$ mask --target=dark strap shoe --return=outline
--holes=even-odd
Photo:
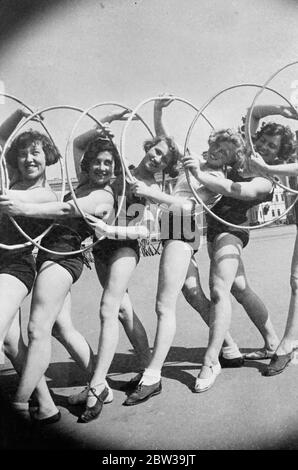
[[[124,402],[123,405],[126,406],[132,406],[146,401],[153,396],[160,394],[162,390],[162,388],[161,379],[160,381],[151,385],[145,385],[141,383],[137,387],[128,397]]]
[[[96,396],[96,401],[95,405],[91,407],[87,406],[83,414],[79,417],[79,422],[82,422],[87,423],[97,418],[100,414],[105,401],[109,393],[108,387],[104,387],[103,391],[98,395],[96,392],[96,386],[94,387],[90,387],[89,393],[91,393],[95,398]]]
[[[291,361],[294,355],[294,350],[289,353],[284,355],[280,355],[274,354],[268,366],[261,375],[265,376],[273,376],[282,373],[289,364]]]

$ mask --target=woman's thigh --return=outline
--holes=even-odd
[[[182,288],[185,281],[193,251],[189,244],[178,240],[168,240],[164,246],[160,261],[158,282],[157,299],[158,302],[162,302],[171,303],[175,302]]]
[[[32,296],[31,312],[31,316],[30,320],[34,320],[41,319],[50,323],[54,322],[63,306],[66,297],[72,285],[72,276],[68,271],[58,264],[51,261],[46,261],[42,266],[37,276]]]
[[[216,238],[212,245],[212,250],[210,250],[211,257],[210,274],[210,285],[211,289],[216,283],[224,284],[230,290],[238,271],[241,260],[242,248],[242,241],[237,237],[228,233],[223,233],[216,237]]]
[[[1,311],[0,318],[0,340],[3,341],[6,334],[21,304],[27,295],[28,294],[28,290],[24,283],[15,277],[9,274],[2,273],[0,276],[0,307]]]

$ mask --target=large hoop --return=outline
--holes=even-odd
[[[0,93],[0,96],[3,96],[13,100],[20,104],[28,110],[31,114],[22,122],[22,121],[18,124],[5,143],[0,155],[0,175],[2,190],[5,193],[9,188],[9,181],[7,169],[4,157],[7,150],[11,142],[22,127],[34,117],[39,117],[40,111],[34,113],[32,109],[27,105],[19,99],[12,95],[4,93]],[[12,216],[10,219],[14,225],[20,232],[28,241],[22,244],[8,245],[1,243],[0,248],[8,250],[14,250],[30,246],[33,242],[31,238],[25,235],[25,233],[14,219]],[[63,184],[62,185],[62,191],[61,196],[63,200],[65,190],[65,173],[62,158],[59,159],[60,164]],[[43,236],[44,236],[49,232],[53,225],[52,223],[48,228],[43,231],[39,236],[34,239],[37,242],[41,240]],[[54,141],[50,133],[44,124],[40,119],[39,124],[42,126],[54,145]],[[4,177],[5,181],[3,185],[3,174],[2,167],[4,167]]]
[[[37,239],[33,239],[19,226],[15,220],[11,217],[12,221],[16,227],[20,232],[28,241],[28,245],[32,244],[38,248],[51,254],[68,256],[69,255],[80,254],[89,249],[98,242],[98,241],[85,247],[81,249],[68,252],[59,252],[45,248],[39,243],[39,239],[46,235],[53,226],[53,224],[41,235]],[[80,108],[74,106],[66,105],[59,105],[45,108],[37,111],[26,118],[26,120],[18,126],[12,134],[9,139],[6,143],[4,147],[3,152],[0,158],[4,158],[4,151],[7,151],[9,142],[22,127],[33,118],[38,116],[41,114],[51,110],[58,109],[65,109],[74,110],[82,113],[85,111]],[[27,245],[23,244],[21,246],[13,245],[8,249],[13,249],[20,248]],[[101,125],[99,121],[91,115],[87,115],[92,119],[99,125]],[[62,192],[61,199],[63,201],[64,194]]]
[[[248,125],[247,127],[249,144],[251,148],[253,155],[256,156],[256,152],[255,152],[250,129],[251,125],[251,120],[254,107],[257,99],[263,93],[264,89],[268,89],[267,86],[276,76],[284,70],[294,65],[298,65],[298,61],[294,61],[284,66],[277,71],[269,77],[265,83],[257,93],[254,98],[248,114]],[[298,190],[295,190],[281,183],[278,178],[273,178],[273,181],[280,187],[286,191],[294,194],[298,195]],[[297,109],[293,105],[287,98],[280,94],[279,94],[289,105],[292,109],[298,115]]]
[[[168,99],[175,101],[181,102],[190,106],[196,111],[199,111],[194,105],[185,99],[169,95],[171,96],[164,96],[152,97],[144,100],[140,103],[137,106],[131,113],[127,120],[122,132],[120,143],[120,152],[124,161],[126,172],[128,179],[128,183],[134,183],[135,179],[127,165],[127,160],[125,157],[126,133],[129,126],[134,117],[138,114],[139,109],[149,102],[161,100]],[[213,130],[213,126],[207,118],[202,113],[202,116],[210,126]],[[152,132],[150,136],[153,136]]]
[[[262,228],[271,225],[282,218],[293,208],[295,204],[298,199],[298,195],[293,203],[280,215],[269,221],[265,222],[262,224],[252,226],[238,225],[229,222],[216,215],[206,204],[198,195],[192,185],[190,178],[189,172],[187,169],[185,170],[188,183],[195,198],[197,202],[203,206],[205,210],[217,220],[222,223],[228,226],[235,228],[246,230],[252,230]],[[226,92],[237,88],[246,87],[256,87],[264,89],[261,85],[245,83],[231,86],[224,89],[212,96],[200,109],[194,119],[188,131],[184,147],[184,155],[186,155],[189,139],[194,126],[196,122],[205,109],[214,101],[217,97]],[[283,97],[280,93],[273,89],[265,87],[266,89],[273,92],[282,97]]]
[[[131,109],[121,104],[113,102],[102,102],[94,105],[84,110],[79,118],[74,125],[66,145],[65,153],[66,171],[68,182],[73,200],[78,210],[82,216],[89,225],[92,218],[86,216],[79,206],[72,184],[68,168],[68,161],[69,147],[75,131],[82,120],[86,115],[90,116],[90,112],[99,107],[106,106],[117,106],[127,111],[131,112]],[[114,220],[112,223],[113,225],[119,215],[123,205],[125,195],[126,185],[126,179],[125,175],[126,169],[121,152],[119,152],[112,138],[107,134],[107,136],[112,144],[115,148],[119,157],[121,165],[123,186],[122,187],[122,192],[118,206],[117,213]],[[103,132],[105,132],[104,124],[94,118]],[[138,119],[143,122],[148,131],[151,132],[149,127],[141,117],[142,116],[137,115]],[[96,245],[96,244],[105,237],[103,236],[91,245],[89,245],[89,248]]]

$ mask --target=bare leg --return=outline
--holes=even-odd
[[[140,370],[142,370],[148,365],[151,355],[147,335],[142,323],[134,311],[128,292],[126,291],[121,302],[119,313],[119,319],[122,324],[126,334],[134,349],[139,363]],[[104,287],[108,279],[108,267],[95,258],[95,264],[99,280],[102,286]]]
[[[282,339],[276,351],[277,354],[280,355],[289,354],[298,344],[298,232],[297,232],[293,254],[292,260],[291,271],[291,296],[290,301],[287,321],[284,334]]]
[[[28,333],[29,341],[28,352],[18,390],[16,394],[15,401],[20,402],[28,402],[30,396],[44,374],[49,364],[51,356],[51,334],[53,325],[64,303],[65,298],[69,291],[72,284],[72,277],[64,268],[53,262],[47,262],[43,264],[36,281],[33,293],[30,318],[28,328]]]
[[[261,300],[248,284],[242,260],[240,260],[237,274],[231,290],[232,293],[238,302],[242,305],[249,317],[258,329],[264,340],[266,349],[273,351],[275,350],[278,344],[278,339],[273,326],[267,309]]]
[[[85,371],[87,371],[89,378],[92,376],[94,361],[94,356],[90,346],[82,334],[74,327],[71,316],[71,295],[69,291],[65,300],[62,308],[57,318],[52,331],[52,334],[66,349],[75,362]]]
[[[27,348],[24,343],[20,325],[20,315],[15,317],[15,318],[4,341],[4,352],[11,362],[18,374],[21,375],[27,352]],[[56,408],[51,396],[45,380],[44,375],[40,381],[34,392],[35,397],[38,403],[38,412],[35,417],[38,419],[48,415],[53,411],[55,412]]]
[[[116,253],[109,268],[108,277],[104,289],[101,301],[100,310],[100,320],[101,324],[97,360],[93,376],[90,382],[91,387],[96,387],[97,393],[101,393],[105,385],[105,379],[115,354],[118,341],[119,332],[118,325],[118,318],[120,306],[124,295],[126,291],[129,280],[137,264],[137,260],[136,253],[131,248],[121,248]],[[92,395],[87,401],[87,406],[92,407],[96,401]]]
[[[188,270],[189,264],[192,254],[192,248],[187,244],[178,240],[171,240],[166,242],[161,256],[159,272],[157,298],[156,302],[157,324],[157,328],[152,357],[148,369],[156,371],[160,371],[165,361],[167,355],[172,344],[176,330],[176,305],[178,296],[183,286]]]
[[[198,266],[194,256],[192,256],[189,266],[186,278],[184,285],[182,289],[183,294],[186,300],[201,316],[208,327],[209,325],[209,320],[210,300],[206,297],[201,285],[200,280]],[[227,332],[224,341],[223,345],[227,347],[235,348],[237,347],[229,332]],[[240,351],[238,356],[241,356]]]
[[[221,233],[215,240],[213,244],[213,253],[211,261],[210,287],[211,293],[210,326],[208,347],[204,359],[204,364],[198,377],[205,379],[210,375],[211,371],[210,366],[218,364],[218,357],[226,334],[230,325],[232,309],[231,306],[230,291],[237,273],[242,249],[242,244],[238,238],[233,235],[226,233]]]

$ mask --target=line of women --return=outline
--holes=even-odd
[[[61,418],[43,378],[51,358],[51,334],[55,335],[87,373],[88,383],[82,392],[69,398],[69,403],[86,405],[80,420],[87,423],[99,416],[104,403],[112,401],[112,391],[105,381],[118,344],[118,319],[120,319],[140,361],[140,372],[127,386],[127,398],[123,404],[130,406],[144,401],[161,392],[161,370],[174,338],[176,327],[175,314],[177,298],[181,290],[187,300],[210,326],[209,341],[202,368],[194,386],[194,392],[204,392],[212,386],[222,367],[243,365],[243,357],[228,331],[231,319],[230,291],[243,306],[265,340],[264,348],[251,354],[247,359],[260,359],[272,357],[268,376],[283,355],[291,355],[288,337],[295,335],[297,327],[291,314],[289,327],[276,355],[275,351],[279,342],[266,308],[248,284],[240,252],[248,243],[248,232],[239,226],[246,224],[246,213],[249,208],[272,197],[272,183],[263,175],[265,162],[254,161],[254,174],[247,164],[247,148],[240,134],[228,129],[211,133],[206,160],[193,155],[182,156],[178,146],[167,134],[162,123],[162,109],[170,103],[159,99],[155,104],[155,125],[157,137],[144,143],[145,156],[134,170],[135,181],[126,190],[126,208],[137,206],[143,224],[132,223],[137,219],[133,210],[119,217],[124,225],[111,225],[122,183],[119,175],[120,163],[116,148],[100,129],[93,129],[74,140],[74,156],[79,177],[76,193],[80,208],[86,213],[101,219],[93,225],[99,241],[93,248],[96,270],[103,292],[100,304],[100,334],[96,361],[86,340],[73,326],[71,319],[70,289],[81,275],[84,263],[83,254],[55,255],[39,250],[35,265],[30,248],[1,254],[0,288],[4,314],[0,325],[1,340],[5,342],[5,351],[21,377],[13,404],[15,409],[29,416],[29,402],[34,392],[39,406],[30,414],[34,419],[48,424]],[[57,162],[58,152],[46,136],[29,131],[18,136],[7,155],[7,161],[17,172],[16,182],[7,195],[0,197],[0,210],[9,227],[1,232],[1,243],[23,239],[7,217],[17,217],[35,232],[54,221],[54,226],[42,241],[44,247],[61,253],[79,250],[84,239],[95,233],[85,221],[69,196],[59,203],[46,182],[45,166]],[[148,202],[167,206],[160,220],[163,246],[160,264],[156,305],[157,327],[152,356],[144,327],[134,311],[127,290],[128,283],[139,261],[139,239],[147,236],[150,229],[145,216]],[[201,288],[197,263],[194,256],[199,248],[202,224],[197,205],[188,186],[184,172],[180,172],[173,194],[169,195],[160,190],[155,177],[160,172],[176,177],[180,161],[189,170],[199,197],[210,204],[218,194],[224,195],[214,209],[219,216],[238,225],[240,229],[233,229],[209,217],[207,235],[210,258],[210,302]],[[293,135],[287,127],[270,123],[255,134],[255,144],[258,152],[270,166],[277,157],[286,160],[293,151]],[[27,350],[21,338],[17,311],[33,285],[36,270],[37,274],[33,290],[28,333],[29,344]],[[260,117],[281,112],[280,107],[259,107],[254,110],[253,122],[256,130]],[[21,119],[9,119],[0,127],[0,135],[4,141]],[[101,121],[111,122],[123,115],[112,115]],[[49,159],[48,148],[57,157]],[[16,257],[21,266],[14,265]]]

